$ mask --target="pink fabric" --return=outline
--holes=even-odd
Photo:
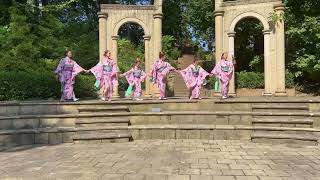
[[[107,98],[110,99],[112,98],[113,94],[113,86],[118,82],[117,80],[117,76],[116,76],[119,71],[119,70],[116,64],[113,60],[106,57],[104,59],[95,66],[89,70],[94,74],[94,75],[99,82],[100,80],[100,89],[102,93],[102,96]],[[105,66],[110,66],[112,67],[110,71],[103,70]]]
[[[139,68],[140,67],[135,66],[135,67],[123,74],[122,75],[126,77],[128,84],[134,86],[134,92],[133,96],[136,98],[137,98],[141,97],[142,93],[141,83],[145,80],[146,76],[146,73]],[[136,77],[135,78],[134,73],[140,73],[140,77]]]
[[[233,63],[227,60],[221,59],[212,71],[211,73],[218,77],[221,83],[222,87],[221,91],[222,95],[227,97],[228,95],[229,87],[229,83],[232,78],[234,66],[233,67]],[[226,72],[222,71],[224,70],[222,69],[226,67],[228,67],[229,70]]]
[[[72,100],[76,98],[74,92],[73,86],[75,82],[75,79],[76,75],[83,71],[84,71],[84,69],[78,65],[75,61],[67,57],[61,59],[57,68],[55,71],[56,74],[58,74],[60,83],[61,83],[61,87],[62,95],[61,100]]]
[[[153,83],[158,85],[160,92],[160,97],[163,98],[166,96],[166,77],[169,72],[173,70],[175,70],[175,68],[171,66],[168,62],[166,62],[161,59],[158,59],[152,66],[152,71],[151,69],[152,79]]]
[[[205,79],[209,74],[209,73],[205,71],[202,67],[198,66],[195,66],[194,64],[190,64],[186,69],[180,71],[180,73],[182,76],[185,82],[188,89],[190,89],[191,93],[191,98],[199,98],[200,94],[201,87]],[[198,74],[195,74],[195,72],[198,72]],[[198,70],[195,69],[197,68]]]

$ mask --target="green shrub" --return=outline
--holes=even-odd
[[[285,84],[286,82],[286,88],[294,88],[295,86],[295,75],[293,73],[286,71]]]
[[[264,73],[256,72],[249,72],[243,71],[241,72],[237,72],[236,75],[236,80],[237,88],[248,88],[253,89],[264,88]],[[287,71],[286,74],[285,82],[286,84],[286,88],[294,88],[295,86],[295,78],[294,74]]]
[[[94,84],[96,80],[94,76],[90,75],[79,75],[76,77],[75,90],[76,97],[83,98],[97,98],[97,90],[94,85]]]
[[[264,75],[263,73],[255,72],[249,72],[243,71],[241,72],[236,72],[236,80],[237,88],[248,88],[253,89],[264,88]]]
[[[60,83],[56,80],[54,72],[10,72],[0,71],[0,101],[9,100],[15,100],[38,99],[45,99],[52,98],[56,99],[61,97],[61,91]],[[96,91],[94,88],[94,83],[95,81],[93,76],[78,75],[76,79],[75,92],[78,97],[96,97]]]
[[[5,72],[1,71],[0,74],[0,100],[17,100],[34,99],[57,98],[60,94],[60,84],[56,81],[54,73],[42,72],[35,72],[31,73],[23,72]]]

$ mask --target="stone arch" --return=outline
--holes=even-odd
[[[264,28],[263,32],[264,38],[264,64],[265,84],[264,95],[269,96],[275,95],[278,96],[286,95],[285,86],[285,49],[284,28],[284,24],[283,20],[279,19],[271,25],[268,20],[271,14],[282,15],[284,12],[284,5],[281,0],[231,0],[215,0],[215,7],[216,11],[214,12],[215,18],[215,52],[216,62],[220,61],[220,56],[225,50],[234,54],[234,39],[236,34],[234,30],[238,22],[243,19],[249,17],[257,19],[262,23]],[[236,95],[235,84],[234,76],[230,83],[230,94]]]
[[[257,19],[263,24],[264,30],[269,30],[270,28],[269,23],[266,18],[262,15],[258,13],[254,12],[247,12],[240,14],[235,17],[232,21],[230,25],[229,32],[234,32],[235,26],[236,28],[237,23],[246,18],[253,18]]]
[[[118,32],[121,26],[127,23],[135,23],[139,25],[143,28],[144,32],[144,36],[150,36],[150,31],[147,26],[144,22],[137,18],[133,18],[129,17],[128,18],[124,18],[119,21],[114,28],[113,32],[113,36],[117,36],[118,34]]]
[[[103,52],[107,49],[110,50],[113,57],[115,61],[117,61],[118,47],[118,32],[121,26],[126,23],[135,23],[142,27],[144,31],[144,35],[145,57],[145,62],[146,72],[150,72],[151,65],[155,60],[157,54],[161,51],[162,29],[162,0],[154,0],[154,5],[131,5],[109,4],[100,4],[101,12],[98,13],[99,21],[99,44],[100,60],[103,56]],[[146,89],[145,93],[148,97],[156,94],[156,88],[152,86],[150,82],[146,80]],[[118,85],[114,89],[114,95],[118,97]]]

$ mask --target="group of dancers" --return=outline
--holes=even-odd
[[[215,76],[220,80],[222,99],[228,98],[229,85],[234,69],[232,59],[232,55],[226,52],[222,54],[221,59],[216,65],[210,73],[204,70],[198,63],[198,58],[194,59],[193,63],[183,70],[177,70],[166,61],[166,57],[164,53],[160,52],[159,57],[152,66],[150,74],[148,76],[141,68],[141,62],[139,58],[136,59],[135,63],[131,69],[125,73],[121,74],[115,61],[111,57],[111,52],[107,50],[104,52],[103,59],[95,66],[88,70],[84,69],[75,62],[72,58],[72,51],[65,51],[65,57],[61,59],[55,72],[58,76],[61,86],[62,95],[61,97],[61,101],[76,101],[80,100],[75,96],[74,90],[75,76],[81,72],[92,73],[96,79],[95,85],[100,89],[101,95],[101,100],[106,101],[111,101],[113,94],[113,87],[117,82],[118,76],[120,73],[120,77],[125,77],[131,87],[133,87],[133,100],[142,100],[142,92],[141,83],[149,76],[151,81],[159,87],[160,95],[159,100],[166,100],[166,83],[167,75],[171,72],[179,72],[183,78],[189,91],[189,99],[200,99],[200,90],[207,76]]]

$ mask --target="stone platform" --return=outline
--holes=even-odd
[[[295,143],[307,145],[318,145],[320,138],[320,97],[307,98],[265,97],[247,98],[243,97],[224,100],[216,98],[190,101],[186,99],[173,98],[165,101],[150,99],[142,101],[133,101],[125,99],[120,99],[110,102],[105,102],[93,100],[74,102],[42,101],[10,102],[0,102],[0,145],[9,146],[35,144],[84,143],[119,142],[154,139],[193,139],[216,140],[249,140],[254,142],[281,143]]]
[[[244,141],[194,140],[137,140],[133,142],[107,144],[92,144],[88,145],[78,144],[65,144],[50,146],[22,146],[15,148],[2,148],[0,154],[0,179],[19,179],[24,180],[47,179],[90,180],[100,179],[103,180],[315,180],[320,179],[320,151],[319,146],[294,146],[263,144]]]

